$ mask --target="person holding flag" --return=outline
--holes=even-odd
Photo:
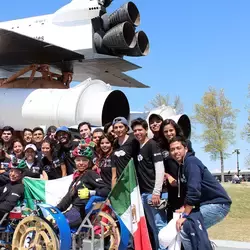
[[[164,170],[163,157],[160,149],[156,141],[152,139],[149,139],[147,134],[148,130],[148,125],[147,121],[141,118],[137,118],[131,122],[131,127],[134,133],[135,138],[137,139],[140,145],[139,149],[137,152],[137,157],[135,166],[142,198],[143,205],[149,227],[149,231],[153,236],[153,240],[152,238],[154,249],[160,249],[158,238],[158,234],[161,229],[167,225],[167,216],[166,212],[167,200],[167,193],[162,192],[163,183],[164,179]]]

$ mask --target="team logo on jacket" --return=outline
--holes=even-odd
[[[35,173],[39,173],[40,169],[39,167],[32,167],[32,172]]]
[[[203,230],[202,225],[200,221],[198,219],[197,222],[199,224],[199,228],[202,232]]]
[[[50,172],[51,171],[51,167],[49,165],[45,165],[44,168],[45,173],[46,172]]]
[[[125,151],[121,150],[117,151],[114,153],[117,157],[125,156],[126,155]]]
[[[140,153],[137,157],[138,162],[139,161],[142,161],[143,159],[143,157]]]
[[[169,152],[167,150],[163,150],[165,151],[162,151],[162,155],[164,159],[168,157],[169,156]]]

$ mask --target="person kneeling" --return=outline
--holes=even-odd
[[[76,166],[77,171],[73,174],[73,180],[69,188],[69,191],[56,207],[63,212],[65,216],[68,221],[71,228],[75,228],[80,225],[85,216],[85,207],[90,197],[95,195],[100,196],[106,198],[110,192],[110,188],[106,186],[104,182],[96,172],[91,169],[91,161],[93,154],[93,152],[91,148],[80,143],[79,146],[73,150],[73,155]],[[69,209],[70,205],[72,207]]]
[[[185,139],[177,136],[170,141],[170,155],[176,160],[179,165],[179,172],[178,183],[180,183],[186,187],[186,192],[184,206],[175,212],[180,212],[182,218],[178,219],[176,223],[177,230],[180,231],[181,240],[185,250],[200,249],[204,250],[212,248],[209,244],[203,245],[206,241],[207,235],[206,229],[209,228],[223,220],[229,212],[232,202],[225,190],[217,180],[212,175],[205,165],[197,158],[195,157],[193,153],[188,152],[187,145]],[[199,233],[202,240],[194,242],[194,239],[198,237]],[[195,244],[199,241],[199,247]],[[196,237],[193,237],[195,231]]]

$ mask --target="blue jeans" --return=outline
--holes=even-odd
[[[207,204],[200,207],[200,211],[203,217],[204,221],[204,225],[206,229],[207,229],[218,223],[224,219],[229,212],[230,210],[230,205],[228,204]],[[192,247],[189,239],[186,233],[182,230],[181,229],[180,237],[181,235],[181,240],[185,250],[192,250]]]
[[[160,248],[158,238],[158,234],[161,229],[167,225],[167,215],[165,209],[161,210],[157,209],[152,206],[151,207],[148,203],[148,201],[152,199],[152,194],[146,193],[144,193],[141,195],[146,219],[148,223],[150,233],[152,234],[155,246],[152,246],[152,249],[159,250],[163,248]],[[167,193],[163,193],[161,197],[161,198],[166,199],[167,199],[168,195]]]

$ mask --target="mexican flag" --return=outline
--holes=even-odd
[[[24,198],[26,201],[26,206],[31,209],[34,209],[34,201],[36,200],[40,202],[41,203],[45,203],[54,206],[56,206],[59,202],[66,194],[73,179],[73,175],[70,175],[68,176],[53,180],[45,180],[27,177],[26,176],[23,180],[24,186]]]
[[[119,250],[127,249],[129,239],[133,236],[134,242],[135,250],[152,250],[149,237],[147,226],[142,203],[141,197],[136,174],[133,160],[130,160],[127,166],[124,170],[117,183],[111,192],[109,197],[112,207],[116,214],[120,217],[119,219],[121,231],[121,242],[119,248]]]

